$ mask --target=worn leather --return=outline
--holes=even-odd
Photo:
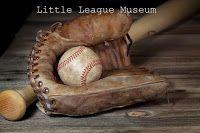
[[[132,23],[132,20],[130,14],[126,13],[122,13],[121,14],[119,10],[117,10],[113,13],[104,13],[100,15],[96,14],[90,14],[82,16],[79,17],[66,22],[63,26],[57,28],[56,30],[59,34],[61,36],[65,38],[69,38],[73,40],[77,40],[83,42],[95,45],[105,41],[108,41],[120,38],[126,35],[128,32]]]
[[[168,84],[166,80],[156,75],[151,74],[144,69],[134,68],[134,67],[126,71],[116,70],[116,72],[110,76],[104,78],[94,83],[92,83],[81,88],[85,90],[81,93],[72,95],[58,95],[54,96],[53,94],[50,98],[56,100],[56,105],[52,104],[52,108],[54,108],[57,110],[52,114],[56,114],[58,113],[73,116],[87,115],[96,113],[100,112],[114,108],[127,106],[138,102],[142,102],[156,98],[158,96],[163,95],[166,91],[166,87]]]
[[[126,14],[121,14],[117,13],[102,15],[103,16],[92,15],[81,17],[68,22],[62,26],[60,23],[52,26],[50,30],[39,32],[38,33],[36,38],[37,42],[29,56],[28,73],[31,85],[34,91],[38,97],[42,106],[38,106],[47,114],[61,114],[73,116],[88,115],[119,107],[123,107],[134,103],[153,99],[165,93],[167,89],[168,84],[166,80],[158,75],[143,68],[136,68],[131,65],[130,56],[126,56],[126,42],[123,37],[128,32],[131,23],[130,16]],[[103,63],[103,73],[100,80],[88,84],[84,86],[72,86],[64,85],[59,78],[56,69],[58,60],[63,53],[68,49],[75,46],[78,46],[83,45],[89,47],[97,53]],[[79,30],[75,29],[77,38],[74,37],[73,29],[75,24],[72,23],[79,23]],[[85,28],[87,32],[88,25],[93,27],[91,31],[96,35],[88,34],[84,30]],[[118,24],[114,25],[110,24],[110,18],[117,20],[119,19]],[[100,19],[97,17],[100,17],[101,23],[95,22]],[[79,37],[86,34],[89,37]],[[95,34],[101,34],[102,38]],[[104,26],[105,23],[105,29],[101,30]],[[122,24],[121,28],[118,27]],[[123,19],[128,17],[129,19]],[[98,33],[98,28],[100,32]]]

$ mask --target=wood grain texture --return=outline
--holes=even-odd
[[[131,49],[131,58],[133,65],[142,66],[157,72],[168,79],[171,85],[168,96],[171,103],[167,103],[167,94],[155,100],[130,106],[120,109],[116,109],[86,117],[50,117],[45,115],[36,108],[35,103],[29,107],[25,116],[21,121],[15,122],[6,121],[1,116],[0,121],[0,132],[68,132],[72,133],[77,132],[109,132],[113,133],[117,132],[122,133],[128,132],[133,133],[141,133],[145,132],[152,133],[158,132],[171,133],[196,133],[200,132],[200,44],[200,14],[197,14],[189,19],[178,24],[169,29],[162,32],[155,36],[137,42]],[[46,14],[40,15],[33,12],[27,20],[21,29],[16,35],[15,39],[10,46],[8,50],[4,53],[0,59],[0,90],[1,92],[7,89],[15,89],[23,87],[29,84],[29,82],[26,74],[27,56],[35,42],[35,36],[38,30],[43,29],[49,29],[50,25],[55,22],[68,20],[79,15],[78,13],[68,14]],[[141,15],[133,15],[134,20],[139,19]],[[132,116],[129,114],[142,114],[144,115]]]

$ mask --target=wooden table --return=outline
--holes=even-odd
[[[146,132],[150,133],[159,132],[176,133],[174,132],[189,133],[195,133],[200,132],[200,14],[197,14],[188,20],[178,24],[167,30],[157,35],[138,42],[132,47],[131,52],[132,63],[135,65],[142,66],[157,72],[168,79],[171,85],[169,89],[169,103],[167,103],[167,97],[165,95],[155,100],[130,106],[124,108],[112,110],[86,117],[70,117],[66,116],[60,117],[50,117],[44,114],[37,109],[34,103],[29,107],[25,116],[21,121],[13,122],[5,120],[1,117],[0,120],[0,132],[71,132]],[[17,33],[15,38],[8,50],[4,53],[0,59],[0,91],[4,91],[6,89],[14,89],[23,87],[29,84],[26,72],[27,60],[27,56],[35,42],[35,37],[38,30],[43,29],[49,29],[50,25],[58,21],[63,22],[79,15],[78,13],[66,14],[36,14],[34,11],[29,17],[19,32]],[[133,20],[139,19],[141,15],[133,15]],[[136,114],[129,116],[129,113]]]

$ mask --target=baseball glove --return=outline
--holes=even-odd
[[[38,31],[36,38],[36,43],[29,56],[28,69],[28,76],[30,80],[30,83],[39,100],[40,104],[38,104],[39,109],[40,109],[47,114],[62,114],[72,116],[88,115],[100,112],[114,108],[121,107],[148,100],[153,99],[165,93],[168,85],[166,80],[158,75],[143,68],[136,68],[131,65],[130,56],[127,56],[127,42],[125,38],[129,30],[132,23],[131,18],[129,14],[121,13],[118,11],[113,12],[115,13],[98,15],[96,14],[92,14],[79,17],[69,21],[62,25],[61,23],[57,23],[51,26],[50,30],[46,31]],[[62,54],[71,47],[79,46],[81,45],[89,47],[96,52],[102,61],[103,71],[101,79],[83,86],[69,86],[62,83],[56,71],[58,61]]]

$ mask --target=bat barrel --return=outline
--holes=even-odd
[[[133,42],[135,42],[142,39],[143,38],[153,35],[165,29],[174,24],[187,17],[198,10],[200,7],[200,0],[170,0],[168,1],[157,8],[156,13],[148,14],[133,23],[129,32],[130,37],[132,38]]]

